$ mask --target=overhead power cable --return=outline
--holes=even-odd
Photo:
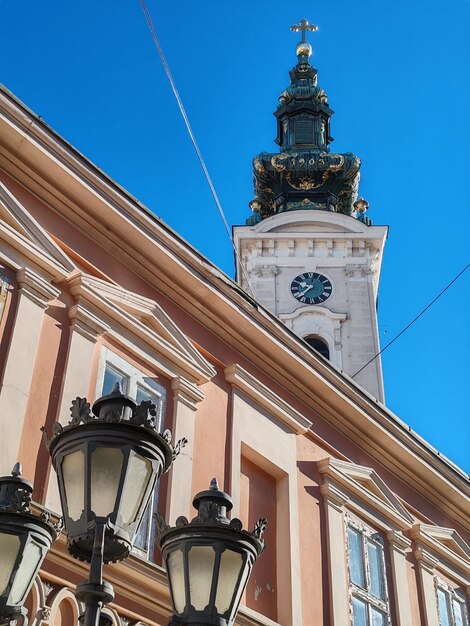
[[[356,376],[362,371],[377,358],[389,347],[421,317],[457,280],[470,266],[470,264],[467,264],[450,282],[408,325],[404,328],[383,348],[371,359],[352,376],[353,379]]]
[[[145,0],[139,0],[141,6],[154,42],[172,89],[192,143],[216,204],[220,215],[232,245],[237,261],[246,283],[248,289],[253,297],[247,273],[240,259],[233,239],[232,234],[220,201],[194,134],[181,98],[172,75],[167,61],[155,30],[153,23],[146,5]]]

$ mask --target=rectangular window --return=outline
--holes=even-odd
[[[312,145],[314,141],[314,129],[313,120],[307,119],[300,119],[295,121],[295,143],[303,145]]]
[[[437,607],[438,607],[439,621],[440,626],[469,626],[468,612],[465,597],[459,590],[455,589],[437,577],[435,581],[436,585]]]
[[[118,382],[122,392],[135,400],[137,404],[149,400],[156,406],[156,430],[161,432],[165,405],[166,395],[165,388],[150,377],[118,355],[107,348],[103,348],[101,356],[96,389],[96,398],[111,393]],[[153,558],[155,539],[155,526],[153,515],[157,509],[158,495],[158,483],[157,488],[143,516],[134,539],[133,548],[134,553],[149,559]]]
[[[377,532],[354,520],[348,520],[347,529],[348,562],[349,576],[349,588],[353,626],[386,626],[389,622],[390,613],[387,595],[383,539]]]

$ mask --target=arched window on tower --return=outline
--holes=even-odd
[[[328,344],[324,340],[317,336],[313,335],[310,335],[304,338],[304,339],[312,348],[318,352],[324,357],[329,360],[330,356]]]

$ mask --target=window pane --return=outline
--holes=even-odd
[[[372,608],[372,626],[385,626],[386,624],[386,615],[380,611],[374,608]]]
[[[158,399],[155,395],[150,393],[139,385],[137,387],[136,401],[138,405],[139,404],[143,401],[150,401],[154,404],[157,405],[158,403]]]
[[[465,618],[465,612],[464,614],[465,609],[463,603],[453,599],[452,603],[454,612],[455,620],[455,626],[466,626],[467,622]]]
[[[438,602],[440,621],[440,626],[451,626],[449,611],[449,607],[447,599],[447,595],[442,589],[438,588],[437,592],[438,596]]]
[[[364,565],[362,545],[362,538],[359,532],[350,527],[348,529],[349,559],[349,568],[351,581],[364,589],[365,586]]]
[[[376,597],[380,599],[384,599],[383,567],[382,554],[382,549],[378,545],[368,541],[367,544],[370,570],[371,586],[370,592]]]
[[[352,597],[353,617],[353,626],[368,626],[367,615],[367,605],[356,597]]]
[[[128,393],[128,376],[126,376],[120,372],[115,368],[108,363],[106,363],[105,370],[102,393],[106,395],[111,393],[116,383],[119,383],[121,390],[124,394]]]

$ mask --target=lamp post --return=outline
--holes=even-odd
[[[198,511],[197,516],[189,522],[184,516],[176,519],[176,526],[171,528],[159,517],[159,543],[166,566],[174,612],[168,626],[231,626],[234,622],[242,595],[247,583],[254,563],[264,548],[263,534],[267,521],[264,517],[258,521],[253,532],[243,531],[240,519],[229,520],[225,514],[232,509],[232,498],[226,493],[219,490],[215,477],[211,482],[209,490],[197,493],[192,504]]]
[[[168,430],[161,435],[156,432],[154,426],[155,407],[147,400],[137,406],[131,398],[121,393],[117,384],[112,393],[97,400],[91,410],[86,398],[76,398],[72,403],[69,425],[54,424],[51,440],[45,437],[57,475],[69,551],[73,557],[90,563],[89,579],[77,586],[76,597],[85,604],[85,613],[80,618],[83,626],[103,626],[107,621],[104,616],[100,622],[101,608],[114,598],[113,587],[102,579],[103,563],[117,562],[126,558],[130,553],[133,538],[158,478],[169,469],[184,440],[174,448],[170,444],[171,434]]]
[[[68,548],[73,557],[90,563],[88,580],[77,585],[75,596],[86,606],[80,620],[82,626],[110,626],[111,620],[100,609],[115,598],[112,586],[102,579],[103,564],[123,560],[129,555],[137,528],[159,477],[168,470],[187,440],[183,439],[172,447],[170,430],[160,434],[155,431],[155,407],[149,400],[138,404],[122,393],[117,384],[112,393],[97,400],[91,410],[86,398],[77,398],[72,402],[70,422],[66,425],[54,424],[51,439],[43,432],[57,474]],[[157,514],[158,540],[168,573],[170,592],[174,610],[168,626],[232,626],[254,563],[264,548],[263,533],[268,520],[261,518],[252,532],[243,530],[241,520],[226,518],[233,505],[230,495],[218,489],[217,480],[213,479],[208,490],[198,493],[192,503],[199,513],[190,521],[180,516],[172,529]],[[22,626],[28,625],[22,605],[58,529],[50,524],[47,515],[33,516],[29,508],[32,486],[20,477],[20,468],[16,465],[11,477],[0,478],[0,626],[22,618]]]
[[[30,508],[31,496],[33,489],[31,483],[21,478],[21,466],[18,462],[14,467],[10,476],[0,477],[0,625],[16,624],[20,619],[23,626],[27,625],[28,621],[23,604],[41,565],[53,541],[58,536],[59,526],[50,523],[48,514],[44,512],[38,516],[33,514]]]

